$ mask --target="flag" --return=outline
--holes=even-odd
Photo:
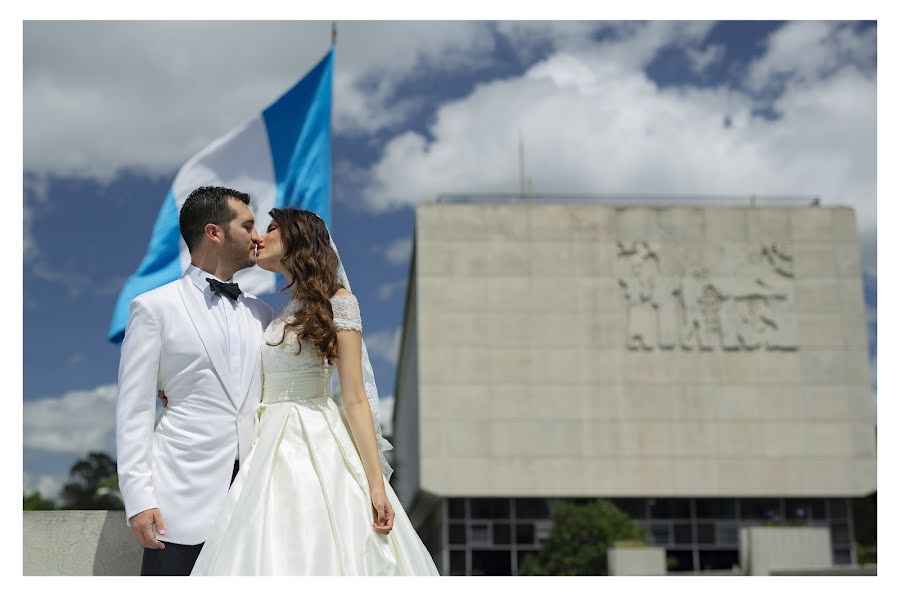
[[[268,212],[274,207],[292,207],[314,211],[330,226],[331,190],[331,109],[333,58],[333,47],[318,64],[290,89],[260,113],[214,142],[188,160],[178,171],[156,219],[147,251],[135,274],[128,279],[118,297],[108,335],[110,341],[118,343],[123,339],[131,301],[140,294],[180,278],[190,263],[190,256],[179,230],[180,209],[190,192],[201,186],[222,186],[249,193],[258,231],[269,222]],[[272,293],[276,288],[275,274],[255,266],[235,273],[235,280],[249,293],[257,295]]]

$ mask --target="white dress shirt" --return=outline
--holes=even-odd
[[[220,334],[222,351],[229,366],[231,374],[230,384],[234,395],[238,395],[241,386],[246,335],[245,325],[246,321],[245,316],[247,308],[243,301],[243,294],[234,301],[213,291],[206,278],[222,281],[214,275],[198,268],[193,265],[189,265],[187,272],[195,286],[203,293],[206,304],[216,323]]]

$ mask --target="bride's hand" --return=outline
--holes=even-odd
[[[371,496],[374,520],[373,527],[376,531],[382,534],[388,534],[392,529],[394,518],[394,512],[389,502],[383,489],[372,491]]]

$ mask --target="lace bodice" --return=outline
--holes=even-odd
[[[264,379],[267,374],[325,369],[330,369],[312,343],[304,341],[299,355],[297,352],[297,335],[295,330],[288,331],[283,342],[276,346],[270,346],[281,339],[286,321],[298,307],[297,301],[291,301],[280,315],[271,321],[264,334],[264,342],[262,346],[262,360]],[[338,330],[347,329],[362,331],[361,317],[357,299],[352,294],[336,296],[331,299],[335,326]]]

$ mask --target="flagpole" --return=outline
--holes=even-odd
[[[331,186],[329,211],[332,216],[331,218],[332,234],[334,229],[334,202],[335,186],[334,147],[333,114],[330,113],[333,111],[333,73],[332,76],[332,89],[329,95],[331,99],[331,104],[329,112],[331,115],[329,119],[330,171],[330,182]],[[331,28],[331,39],[332,65],[332,74],[334,71],[334,53],[337,37],[337,30],[336,21],[332,21]]]

